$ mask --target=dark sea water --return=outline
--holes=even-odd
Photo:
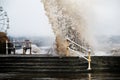
[[[65,75],[64,72],[62,76],[62,74],[54,76],[51,76],[47,75],[47,76],[39,74],[18,74],[16,73],[17,74],[13,73],[15,74],[11,73],[7,74],[9,73],[5,74],[6,73],[2,74],[1,72],[0,76],[0,80],[120,80],[120,74],[118,73],[106,73],[102,72],[104,73],[88,73],[76,74],[72,74],[72,73],[68,75]]]

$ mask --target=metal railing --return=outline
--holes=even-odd
[[[13,43],[9,42],[6,40],[6,55],[11,54],[7,52],[9,52],[9,49],[14,50],[16,50],[15,42],[16,43],[18,43],[14,41]],[[22,44],[21,48],[23,49],[23,54],[26,54],[26,50],[29,49],[30,49],[30,54],[32,54],[31,51],[31,42],[29,42],[30,47],[29,45],[30,48],[29,48],[25,46],[25,42],[21,42]],[[12,44],[14,46],[9,46],[8,44]],[[15,51],[14,52],[15,55]],[[20,43],[20,42],[19,41],[19,43]]]
[[[88,70],[91,70],[91,57],[90,53],[91,55],[91,50],[90,49],[86,49],[86,48],[80,45],[68,38],[66,38],[70,43],[74,44],[83,49],[88,53],[88,57],[86,57],[80,54],[80,52],[74,50],[69,47],[68,46],[68,50],[69,50],[77,54],[78,56],[83,58],[88,61]]]

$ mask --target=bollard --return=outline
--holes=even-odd
[[[90,54],[91,52],[89,48],[88,53],[88,70],[91,70],[91,58]]]
[[[6,39],[6,55],[8,55],[8,41]]]

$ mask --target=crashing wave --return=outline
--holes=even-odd
[[[57,46],[56,50],[59,55],[61,55],[66,56],[67,54],[67,50],[66,50],[67,48],[66,37],[68,37],[73,41],[80,45],[85,46],[83,47],[88,48],[92,46],[92,42],[90,33],[89,28],[87,25],[86,19],[85,19],[87,15],[85,14],[87,14],[86,10],[89,6],[90,5],[85,3],[87,2],[88,3],[91,1],[87,0],[42,0],[43,4],[44,4],[44,8],[46,12],[46,14],[48,17],[50,23],[52,27],[53,31],[56,36],[56,48]],[[71,44],[70,46],[71,48],[81,52],[84,51],[75,45]]]

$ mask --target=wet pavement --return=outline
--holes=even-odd
[[[93,73],[87,73],[75,74],[69,73],[71,74],[63,74],[65,73],[61,74],[52,75],[38,74],[26,74],[12,73],[0,73],[0,80],[28,80],[26,79],[31,80],[120,80],[120,74],[116,73],[118,74],[114,73],[95,73],[97,74]]]

